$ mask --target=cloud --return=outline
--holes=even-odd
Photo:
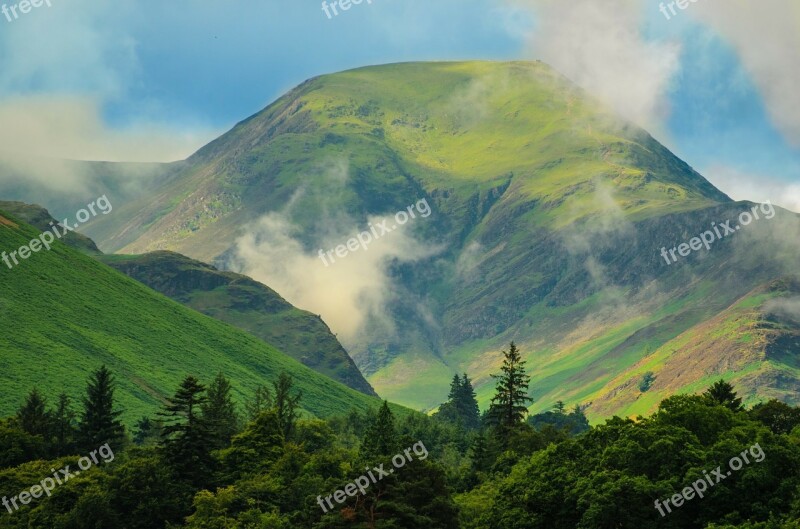
[[[325,181],[313,187],[299,189],[283,211],[269,213],[245,228],[245,234],[237,239],[234,249],[224,266],[249,276],[273,288],[294,305],[321,315],[348,348],[365,335],[367,323],[373,333],[376,327],[384,331],[395,331],[387,308],[399,293],[389,270],[389,264],[394,261],[409,262],[433,256],[441,249],[418,240],[413,235],[413,224],[426,221],[420,216],[388,233],[375,232],[381,235],[366,246],[350,252],[343,258],[333,255],[334,263],[329,256],[323,261],[318,252],[333,249],[361,233],[386,221],[385,226],[391,228],[395,223],[394,213],[387,216],[369,216],[365,224],[343,214],[341,210],[331,207],[331,197],[345,191],[347,164],[340,161],[330,161]],[[298,210],[306,210],[304,198],[311,198],[315,205],[317,231],[313,237],[313,251],[303,244],[301,230],[291,219]],[[424,214],[425,208],[417,209]]]
[[[800,323],[800,297],[791,297],[789,298],[780,298],[769,300],[764,306],[764,311],[770,313],[776,314],[780,317],[789,319]]]
[[[800,147],[800,107],[797,103],[797,88],[800,84],[800,33],[797,28],[800,17],[800,4],[794,0],[760,0],[756,3],[749,0],[727,0],[723,6],[713,2],[699,2],[686,12],[713,29],[735,48],[744,66],[753,78],[765,101],[771,119],[793,146]]]
[[[800,183],[792,183],[761,175],[748,174],[724,165],[716,165],[706,169],[702,172],[711,183],[735,200],[747,200],[758,203],[763,203],[768,200],[773,204],[783,207],[791,211],[800,213]]]
[[[531,52],[536,58],[544,61],[613,108],[620,115],[652,131],[658,131],[669,110],[666,97],[672,76],[678,71],[680,46],[674,43],[657,43],[646,40],[641,31],[643,3],[633,0],[607,0],[601,3],[594,0],[507,0],[516,5],[526,6],[535,11],[537,23],[528,38]]]
[[[30,158],[45,158],[114,161],[164,162],[183,159],[216,134],[208,131],[204,133],[175,131],[157,124],[143,123],[132,125],[120,130],[110,128],[101,117],[100,101],[92,97],[50,96],[39,95],[8,98],[0,101],[0,155],[5,158],[20,155]]]
[[[0,183],[7,190],[20,181],[29,188],[32,183],[54,192],[78,192],[93,184],[96,177],[85,173],[86,165],[70,163],[64,160],[138,161],[159,162],[183,159],[221,132],[202,126],[187,125],[182,128],[162,124],[166,112],[157,103],[148,100],[140,101],[134,114],[140,117],[112,124],[104,113],[126,99],[132,90],[136,90],[143,75],[138,53],[141,46],[132,35],[129,25],[142,17],[134,2],[123,0],[107,5],[87,0],[64,2],[53,0],[51,8],[44,5],[10,23],[3,20],[3,30],[0,34],[0,154]],[[137,175],[125,175],[134,180]]]
[[[176,131],[157,124],[141,123],[118,129],[110,127],[102,119],[99,101],[93,97],[36,95],[11,97],[0,101],[0,187],[6,191],[16,189],[20,194],[12,197],[28,201],[48,202],[53,199],[50,192],[80,194],[97,185],[98,174],[85,164],[72,163],[71,160],[85,160],[127,162],[163,162],[183,159],[217,135],[218,131]],[[143,183],[141,179],[152,177],[151,172],[131,167],[117,172],[122,180],[116,182],[116,188],[125,188]]]

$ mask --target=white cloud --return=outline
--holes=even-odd
[[[393,260],[411,262],[437,254],[442,248],[418,241],[413,235],[414,224],[426,221],[421,215],[401,226],[396,225],[394,213],[387,216],[369,216],[365,226],[333,205],[332,197],[345,193],[349,170],[346,161],[329,160],[322,169],[324,178],[312,187],[299,189],[281,213],[272,212],[245,228],[245,234],[237,239],[233,253],[225,264],[226,268],[245,274],[273,288],[294,305],[321,315],[339,337],[345,346],[353,346],[364,334],[367,322],[374,333],[376,325],[388,333],[394,332],[392,320],[387,311],[388,304],[398,295],[394,281],[389,273],[388,264]],[[309,197],[313,200],[317,229],[315,236],[318,248],[324,251],[333,249],[375,225],[379,237],[342,258],[335,255],[322,259],[317,250],[307,251],[299,239],[299,228],[290,220],[294,211],[306,208],[302,200]],[[384,227],[395,229],[387,234],[377,227],[385,221]],[[430,215],[431,211],[418,205],[417,212]]]
[[[620,115],[654,132],[658,132],[669,110],[666,95],[672,75],[678,70],[680,46],[674,43],[658,43],[646,40],[641,31],[643,3],[636,0],[608,0],[601,2],[594,0],[510,0],[513,4],[527,6],[534,10],[537,23],[528,38],[532,54],[559,71],[613,108]]]
[[[705,169],[703,173],[709,181],[722,191],[735,200],[747,200],[758,203],[763,203],[768,200],[773,204],[780,206],[792,211],[800,213],[800,182],[790,183],[766,176],[743,173],[733,168],[722,165],[716,165]]]
[[[763,95],[771,119],[791,144],[800,148],[800,107],[798,103],[797,88],[800,84],[800,8],[800,4],[795,0],[725,0],[724,5],[714,2],[698,2],[685,12],[712,28],[732,45]]]

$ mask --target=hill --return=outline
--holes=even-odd
[[[1,371],[3,390],[0,400],[0,414],[12,414],[33,385],[52,398],[62,391],[76,399],[82,394],[88,373],[105,363],[117,376],[119,405],[128,424],[144,414],[151,414],[173,393],[184,376],[191,373],[208,382],[220,370],[231,379],[236,397],[241,402],[252,394],[258,385],[268,383],[284,371],[292,375],[303,394],[302,407],[314,415],[325,416],[378,406],[378,401],[319,374],[245,332],[185,307],[106,266],[95,259],[56,241],[50,251],[41,250],[12,268],[0,265],[0,313],[3,324],[0,328]],[[18,249],[39,235],[39,231],[8,212],[0,212],[0,247],[6,251]]]
[[[316,371],[370,396],[378,396],[363,377],[353,361],[320,317],[294,307],[268,287],[243,275],[218,270],[212,266],[175,253],[161,251],[140,255],[105,255],[97,258],[104,263],[180,303],[197,311],[244,330],[270,344]]]

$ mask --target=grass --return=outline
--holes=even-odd
[[[51,250],[35,253],[12,269],[0,265],[0,370],[3,386],[0,402],[0,414],[6,415],[15,411],[26,394],[35,386],[53,401],[62,391],[77,400],[82,393],[89,374],[104,363],[115,373],[118,382],[117,399],[125,421],[129,424],[140,416],[153,414],[168,396],[172,395],[185,375],[192,374],[207,382],[220,371],[231,379],[236,399],[241,403],[261,384],[268,384],[284,370],[292,375],[303,394],[302,405],[306,411],[318,416],[341,414],[352,408],[362,409],[379,406],[379,400],[362,394],[315,372],[247,333],[182,306],[116,271],[60,243],[56,243]],[[38,231],[7,213],[0,214],[0,249],[7,251],[17,249],[38,235]]]

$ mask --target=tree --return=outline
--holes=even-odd
[[[118,419],[121,412],[114,410],[114,402],[115,380],[110,371],[103,365],[90,376],[86,390],[86,395],[83,399],[83,411],[78,428],[80,445],[83,450],[88,451],[108,443],[114,447],[118,447],[124,436],[124,427]]]
[[[474,430],[480,428],[480,412],[472,383],[467,375],[464,373],[462,378],[455,374],[451,384],[450,391],[447,402],[441,405],[436,415],[437,418],[449,423],[459,425],[469,430]]]
[[[48,442],[50,434],[52,417],[50,412],[46,409],[47,405],[46,400],[35,387],[26,398],[24,403],[17,413],[17,417],[20,427],[26,432],[31,435],[38,435]]]
[[[497,431],[501,438],[507,441],[513,429],[523,421],[527,413],[527,404],[533,400],[527,396],[530,378],[525,371],[525,364],[514,342],[512,341],[508,352],[503,351],[504,361],[501,368],[502,374],[491,376],[498,380],[496,387],[496,393],[492,400],[487,418],[490,424],[496,427]]]
[[[272,396],[268,387],[264,385],[260,385],[256,390],[253,398],[245,403],[245,407],[248,421],[253,421],[264,411],[268,410],[273,407],[273,401]]]
[[[74,422],[76,415],[71,406],[71,399],[64,393],[60,393],[57,407],[52,416],[52,434],[56,455],[61,456],[70,454],[74,452],[77,433]]]
[[[220,372],[212,382],[207,391],[207,401],[202,406],[203,417],[210,430],[214,448],[219,449],[229,445],[231,438],[239,431],[239,420],[235,405],[231,396],[231,385],[229,380]]]
[[[375,420],[367,429],[362,442],[361,453],[362,457],[370,459],[394,455],[397,450],[397,433],[395,425],[394,417],[388,405],[388,401],[384,401]]]
[[[297,411],[302,394],[300,391],[292,394],[293,382],[292,377],[288,374],[282,371],[277,381],[273,383],[275,395],[275,402],[274,407],[277,411],[279,420],[285,436],[288,440],[291,437],[297,417]]]
[[[742,399],[739,398],[732,385],[721,378],[705,391],[703,395],[709,403],[725,406],[733,411],[743,411]]]
[[[160,420],[155,420],[143,415],[136,423],[132,441],[139,446],[150,446],[158,444],[163,434],[163,422]]]
[[[182,382],[174,396],[168,399],[168,403],[159,415],[165,417],[165,425],[163,429],[161,446],[169,462],[179,478],[199,488],[205,484],[212,468],[211,451],[213,447],[209,428],[202,415],[201,408],[207,401],[206,389],[194,376],[187,376]]]

